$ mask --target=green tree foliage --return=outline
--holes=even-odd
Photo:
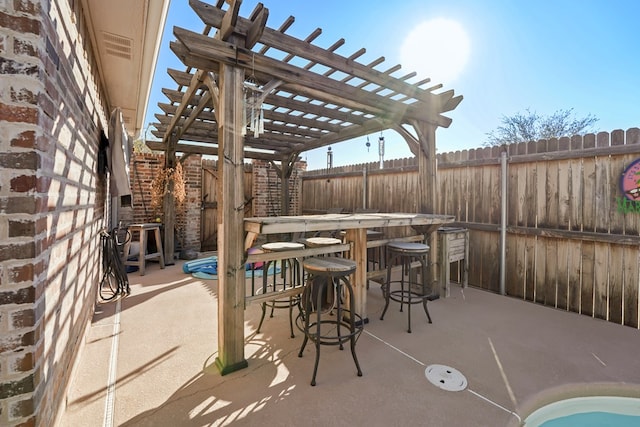
[[[523,142],[535,141],[543,139],[566,137],[585,133],[594,132],[593,125],[599,120],[591,114],[581,118],[574,117],[573,109],[563,110],[559,110],[549,116],[543,116],[526,109],[524,113],[517,113],[512,116],[502,116],[502,125],[487,134],[487,141],[483,144],[486,146],[495,146],[506,145]]]

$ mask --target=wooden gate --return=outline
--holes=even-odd
[[[218,209],[218,177],[217,162],[214,160],[203,160],[202,165],[202,193],[201,232],[201,251],[213,251],[217,250]],[[253,208],[253,182],[252,165],[245,165],[244,184],[245,216],[252,216]]]

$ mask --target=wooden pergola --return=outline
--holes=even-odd
[[[326,49],[312,43],[322,32],[318,28],[303,40],[285,34],[295,20],[291,16],[277,29],[267,26],[269,10],[260,3],[246,19],[239,15],[241,0],[217,0],[216,5],[190,0],[190,5],[206,26],[202,34],[174,27],[176,40],[169,46],[186,67],[185,71],[167,70],[177,85],[176,89],[162,89],[170,102],[158,104],[164,113],[158,115],[153,134],[162,141],[147,143],[153,150],[165,150],[166,167],[175,167],[176,152],[217,155],[219,160],[218,219],[219,294],[219,353],[216,363],[223,374],[245,367],[244,350],[244,265],[246,257],[244,248],[243,167],[245,159],[262,159],[276,164],[282,180],[288,179],[295,163],[303,152],[389,129],[397,131],[405,140],[419,160],[419,213],[433,213],[436,199],[436,166],[435,135],[437,127],[449,127],[451,119],[442,115],[456,108],[462,99],[451,90],[439,92],[443,85],[431,85],[429,78],[410,83],[417,75],[412,72],[396,77],[400,64],[379,71],[386,59],[382,56],[366,65],[357,61],[366,51],[361,49],[347,57],[335,52],[346,42],[342,38]],[[173,200],[170,193],[165,199],[165,252],[171,257],[174,249],[173,232],[175,217]],[[259,114],[260,106],[263,112],[263,129],[247,130],[247,121]],[[282,196],[285,215],[288,194]],[[431,262],[436,263],[434,249]]]

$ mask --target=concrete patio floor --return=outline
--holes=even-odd
[[[245,318],[247,368],[221,377],[214,365],[217,349],[217,281],[196,279],[182,272],[181,261],[163,270],[151,262],[145,276],[129,273],[132,294],[120,301],[100,304],[90,326],[67,395],[67,407],[59,419],[59,426],[216,426],[220,425],[327,426],[378,426],[403,425],[448,426],[517,426],[532,411],[544,403],[576,395],[619,394],[640,397],[640,332],[635,329],[471,288],[464,290],[453,284],[451,297],[428,303],[434,323],[429,325],[419,305],[413,308],[412,334],[406,332],[406,313],[400,313],[397,304],[391,305],[383,321],[378,320],[383,304],[381,292],[374,283],[368,291],[368,322],[355,347],[364,375],[359,378],[349,351],[323,345],[315,388],[310,385],[315,349],[308,344],[302,359],[297,356],[303,335],[289,338],[287,310],[277,310],[273,318],[267,318],[260,334],[254,333],[260,318],[260,305],[248,305]],[[428,382],[424,370],[431,364],[447,365],[461,372],[469,383],[463,391],[446,391]]]

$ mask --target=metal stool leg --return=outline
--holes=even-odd
[[[310,280],[307,286],[309,287],[303,292],[304,316],[304,338],[299,352],[298,357],[302,357],[304,349],[308,341],[309,337],[308,333],[305,332],[309,330],[309,320],[310,316],[311,304],[310,298],[312,282]]]
[[[386,312],[388,308],[390,300],[391,274],[391,266],[393,263],[394,258],[391,256],[387,265],[387,269],[386,282],[382,287],[383,295],[385,299],[385,305],[379,320],[383,320]]]
[[[262,312],[259,324],[257,328],[257,333],[261,333],[260,332],[266,313],[266,303],[262,302],[261,305]]]
[[[408,295],[408,306],[407,310],[408,316],[407,314],[408,320],[408,327],[407,332],[411,334],[411,313],[412,297],[411,280],[409,280],[407,295]],[[412,274],[411,273],[410,265],[411,261],[411,257],[409,257],[408,262],[407,271],[408,269],[408,275]],[[402,310],[402,302],[401,304],[401,312]],[[402,288],[404,293],[404,286]],[[404,280],[403,283],[404,284]]]
[[[356,342],[355,329],[356,331],[355,322],[355,316],[350,312],[350,345],[352,356],[356,366],[357,370],[357,375],[362,377],[362,372],[356,355],[355,348]],[[353,293],[353,289],[349,281],[346,277],[341,278],[344,282],[343,286],[347,286],[347,291],[349,295],[349,301],[350,307],[355,307],[355,301]]]
[[[421,257],[422,275],[422,283],[423,303],[423,307],[428,319],[428,321],[431,325],[432,321],[427,304],[428,300],[429,299],[423,296],[426,296],[427,286],[426,281],[427,283],[427,277],[426,275],[427,271],[426,266],[426,262],[423,257],[422,259]]]
[[[321,334],[321,310],[318,308],[316,312],[317,317],[316,332],[316,338],[315,342],[316,352],[313,374],[311,382],[311,386],[316,386],[316,376],[320,358]],[[317,294],[316,307],[321,307],[322,301],[322,293],[320,290]]]

